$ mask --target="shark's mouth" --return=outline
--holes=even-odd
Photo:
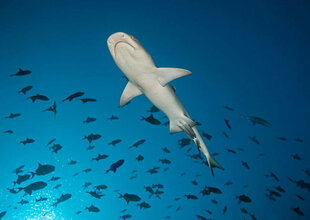
[[[115,43],[114,48],[114,57],[116,57],[116,49],[118,44],[123,43],[127,44],[128,45],[134,49],[135,51],[135,47],[133,46],[129,43],[125,41],[119,41]]]

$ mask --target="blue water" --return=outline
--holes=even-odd
[[[131,214],[131,219],[164,219],[168,216],[172,219],[198,219],[197,215],[210,219],[252,219],[250,215],[242,213],[240,209],[244,208],[258,219],[309,219],[310,189],[298,187],[294,181],[302,180],[309,184],[310,178],[304,171],[310,168],[309,158],[310,104],[309,69],[310,47],[309,40],[310,28],[309,1],[90,1],[13,1],[0,2],[0,141],[0,213],[6,211],[3,219],[116,219],[127,214]],[[214,178],[208,167],[202,164],[200,160],[191,159],[189,155],[198,154],[194,143],[181,148],[178,141],[187,136],[183,133],[169,135],[169,126],[153,125],[141,120],[141,116],[147,117],[152,104],[143,96],[135,98],[129,105],[119,109],[119,99],[127,82],[113,61],[106,44],[107,39],[112,33],[121,31],[134,35],[152,56],[157,66],[186,68],[194,73],[170,83],[176,87],[176,93],[193,119],[201,123],[197,130],[213,135],[211,140],[204,139],[211,152],[225,170],[216,169]],[[37,181],[49,183],[46,187],[23,197],[24,191],[12,195],[8,190],[18,176],[11,171],[24,164],[22,175],[37,169],[39,163],[55,165],[55,172],[35,177],[15,186],[16,190]],[[97,102],[83,104],[78,98],[70,102],[62,102],[67,96],[80,91],[86,94],[80,98],[95,98]],[[244,115],[260,116],[271,123],[271,127],[252,125]],[[164,193],[150,198],[144,187],[162,183]],[[85,191],[93,191],[95,185],[105,184],[108,188],[101,191],[104,196],[97,200]],[[267,198],[268,190],[280,185],[285,191],[274,201]],[[138,195],[142,200],[127,204],[123,198],[118,198],[120,192]],[[93,141],[94,150],[87,150],[89,144],[83,137],[92,133],[101,134],[101,139]],[[126,162],[114,173],[104,174],[110,165],[123,158]],[[222,193],[203,196],[200,192],[205,186],[218,187]],[[61,195],[67,193],[72,194],[72,198],[55,207],[51,206]],[[46,95],[50,100],[33,102],[26,98],[38,94]],[[19,68],[33,71],[30,75],[10,77]],[[57,104],[57,115],[42,111],[52,105],[55,100]],[[238,203],[236,196],[245,195],[251,198],[251,203]],[[48,148],[54,144],[59,144],[63,147],[56,155]],[[26,95],[18,94],[19,90],[28,85],[34,86]],[[128,148],[141,138],[147,141],[137,148]],[[101,210],[97,213],[89,212],[84,208],[93,205]],[[141,209],[136,205],[144,201],[152,206],[147,209]],[[153,115],[163,123],[167,120],[161,112]],[[97,118],[95,122],[87,124],[82,122],[89,116]],[[97,162],[93,160],[99,154],[105,154],[110,156]],[[198,200],[186,200],[185,193],[197,196]],[[21,113],[20,117],[5,119],[10,113]],[[147,170],[159,166],[158,173],[151,175]],[[28,137],[36,141],[26,145],[20,144]],[[114,147],[108,143],[116,139],[123,140]],[[279,179],[278,183],[273,177],[264,177],[272,171]],[[261,144],[254,144],[248,136],[255,136]],[[291,209],[299,208],[305,216],[300,216]],[[162,164],[159,159],[169,159],[172,164]],[[46,197],[48,201],[34,202],[40,196]],[[226,127],[223,119],[228,119],[232,130]],[[52,176],[61,177],[56,182],[49,182]],[[145,158],[138,163],[136,157],[141,154]],[[118,116],[119,120],[107,120],[112,115]],[[242,166],[241,161],[247,162],[250,170]],[[24,205],[18,204],[22,199],[30,202]],[[292,154],[298,154],[301,160],[293,159]],[[70,160],[78,161],[75,165],[67,165]],[[234,111],[225,110],[224,105],[232,107]],[[55,138],[55,142],[47,148],[47,143]],[[164,153],[162,147],[166,147],[172,152]],[[13,134],[1,133],[7,130],[13,130]],[[286,137],[287,141],[281,141],[277,137]],[[84,189],[85,182],[93,183]],[[303,139],[302,143],[293,140],[297,138]],[[223,130],[229,135],[227,139],[223,134]],[[228,152],[228,148],[234,150],[235,154]],[[92,172],[82,172],[90,167]],[[233,184],[228,186],[224,184],[229,181]],[[60,188],[54,189],[57,184],[61,184]],[[296,194],[302,196],[304,200],[299,199]],[[225,205],[228,211],[223,214]]]

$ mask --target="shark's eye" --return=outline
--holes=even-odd
[[[135,41],[136,40],[131,34],[130,38]]]

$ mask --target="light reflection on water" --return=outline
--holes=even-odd
[[[64,220],[63,214],[61,210],[62,209],[56,208],[52,205],[55,201],[56,200],[55,195],[53,195],[51,190],[47,190],[41,192],[35,193],[31,196],[25,197],[24,199],[29,201],[29,203],[23,206],[17,206],[19,207],[15,211],[14,219],[24,220]],[[41,197],[46,198],[48,199],[45,201],[36,202],[36,198],[37,199]]]

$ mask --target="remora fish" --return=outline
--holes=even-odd
[[[135,97],[144,94],[155,106],[166,114],[170,121],[170,133],[175,133],[183,131],[193,140],[199,150],[205,155],[212,174],[214,175],[213,170],[214,167],[224,169],[210,154],[196,127],[195,128],[196,123],[192,120],[181,102],[176,95],[174,88],[167,83],[177,78],[191,74],[189,70],[174,68],[157,68],[152,58],[138,41],[138,40],[131,35],[121,32],[111,34],[107,41],[108,47],[114,60],[117,65],[129,80],[124,90],[120,100],[120,106],[124,106]]]

